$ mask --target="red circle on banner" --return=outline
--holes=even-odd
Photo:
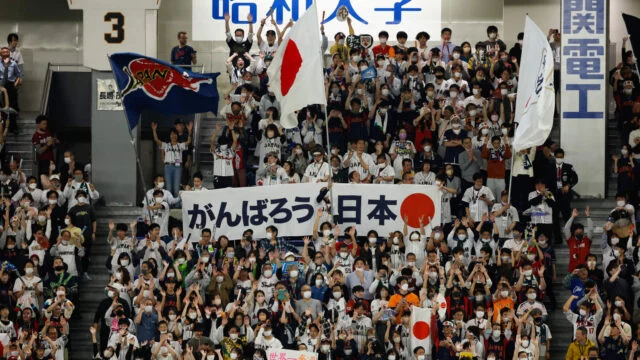
[[[433,200],[427,195],[419,193],[415,193],[406,197],[402,203],[400,209],[402,219],[408,216],[408,225],[413,228],[420,228],[420,218],[423,218],[423,226],[427,226],[429,223],[429,218],[433,219],[435,212],[435,206]]]
[[[413,326],[413,336],[419,340],[423,340],[425,339],[429,336],[430,332],[430,329],[429,324],[423,321],[417,321]]]
[[[286,64],[286,66],[282,66],[280,75],[281,83],[281,92],[283,96],[287,95],[295,82],[299,71],[302,65],[302,56],[295,41],[290,38],[286,45],[282,60],[282,64]]]

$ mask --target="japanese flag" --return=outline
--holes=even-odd
[[[424,348],[427,355],[431,354],[432,346],[432,330],[433,326],[432,322],[431,309],[413,306],[411,314],[411,351],[413,351],[416,347],[421,346]]]
[[[321,53],[321,44],[316,4],[315,2],[294,25],[280,45],[268,69],[270,90],[274,93],[281,106],[281,125],[288,129],[298,126],[297,116],[293,113],[311,104],[319,104],[326,105],[323,71],[323,57]]]

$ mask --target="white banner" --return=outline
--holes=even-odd
[[[240,239],[246,229],[254,230],[253,239],[264,239],[267,226],[272,225],[278,228],[278,235],[297,237],[312,235],[314,222],[318,205],[316,199],[321,189],[327,184],[292,184],[260,187],[225,189],[182,193],[182,214],[184,237],[193,242],[199,241],[202,229],[210,229],[215,236],[225,235],[231,239]],[[428,233],[430,233],[429,218],[432,218],[433,226],[440,225],[441,203],[440,191],[434,186],[418,185],[367,185],[334,184],[332,212],[338,224],[344,230],[346,226],[355,226],[361,235],[370,230],[376,230],[382,238],[392,231],[402,230],[404,224],[403,219],[407,215],[409,227],[418,229],[421,217]]]
[[[409,228],[418,229],[421,218],[428,234],[430,233],[429,218],[433,222],[433,226],[440,225],[441,215],[441,192],[436,186],[422,185],[399,185],[395,184],[381,185],[336,184],[333,188],[333,201],[332,212],[335,216],[336,222],[343,229],[347,226],[356,226],[359,235],[364,236],[367,231],[374,230],[378,232],[379,236],[384,237],[391,231],[402,231],[404,224],[404,217],[408,218]]]
[[[435,39],[439,37],[441,26],[441,0],[420,1],[416,0],[393,1],[383,0],[356,1],[352,0],[317,0],[319,21],[321,21],[324,12],[326,36],[332,41],[335,34],[341,32],[348,35],[347,23],[338,21],[336,17],[338,8],[344,5],[348,10],[356,34],[370,34],[377,41],[378,33],[385,29],[389,34],[389,40],[394,42],[397,31],[405,31],[409,34],[408,43],[412,44],[417,32],[426,31]],[[248,30],[247,14],[252,14],[254,21],[254,32],[256,32],[261,20],[269,15],[271,8],[273,18],[282,30],[291,18],[295,21],[312,5],[313,0],[247,0],[243,1],[219,0],[192,0],[192,36],[194,41],[224,41],[226,38],[224,14],[229,13],[231,31],[237,28],[243,28],[246,34]],[[273,26],[269,19],[263,30],[263,37]]]
[[[119,92],[117,86],[115,79],[97,79],[97,110],[116,110],[120,111],[124,110],[122,103],[121,97]]]
[[[554,70],[554,61],[552,51],[546,36],[534,22],[528,16],[526,17],[521,66],[524,69],[531,69],[520,73],[517,92],[518,100],[516,104],[515,120],[518,124],[513,142],[513,149],[517,151],[541,145],[546,141],[553,127],[553,116],[555,107]]]
[[[577,171],[584,170],[597,176],[582,176],[575,189],[579,194],[601,197],[605,195],[605,180],[606,103],[608,86],[607,81],[607,4],[607,0],[562,0],[561,36],[562,49],[561,60],[561,144],[565,152],[565,161],[574,165]]]
[[[267,360],[317,360],[318,356],[316,352],[300,351],[291,350],[283,349],[267,349]]]

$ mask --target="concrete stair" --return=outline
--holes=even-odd
[[[110,277],[105,265],[111,249],[107,243],[108,225],[110,219],[116,223],[120,222],[128,224],[141,215],[141,208],[133,207],[104,207],[96,209],[98,221],[96,240],[93,247],[89,271],[92,281],[83,280],[80,285],[80,299],[76,310],[80,318],[73,318],[70,322],[70,337],[69,360],[84,360],[93,358],[91,336],[88,330],[93,323],[93,319],[98,305],[106,296],[104,289]]]
[[[35,131],[35,119],[38,113],[32,112],[22,112],[19,119],[17,120],[18,132],[17,134],[8,133],[5,140],[6,154],[6,160],[9,161],[12,156],[17,159],[23,159],[22,168],[24,173],[27,177],[37,172],[34,156],[32,141],[33,132]]]

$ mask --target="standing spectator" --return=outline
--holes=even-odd
[[[177,33],[178,45],[173,48],[171,52],[171,63],[175,65],[184,65],[188,66],[197,64],[197,51],[187,44],[188,39],[186,31],[181,31]]]
[[[575,340],[569,345],[566,356],[566,360],[577,360],[586,359],[592,348],[595,348],[595,344],[591,340],[587,338],[587,328],[580,326],[577,330],[575,334]]]
[[[556,95],[560,90],[560,86],[561,54],[561,34],[558,29],[549,29],[548,35],[549,39],[550,46],[552,50],[554,59],[554,86]],[[558,112],[559,106],[559,101],[556,97],[556,113]]]
[[[191,143],[192,137],[193,122],[187,125],[188,133],[188,138],[186,142],[178,142],[178,132],[174,129],[170,130],[170,142],[163,142],[158,138],[157,131],[158,123],[152,122],[151,126],[153,133],[154,142],[162,149],[162,157],[164,165],[164,177],[167,183],[167,189],[171,192],[174,197],[177,197],[181,183],[183,161],[182,152],[186,150]]]
[[[10,50],[10,55],[11,59],[17,63],[19,68],[22,73],[24,72],[23,66],[24,64],[24,60],[20,50],[18,47],[19,45],[19,37],[17,33],[10,33],[7,38],[8,46]]]
[[[22,84],[23,74],[17,62],[11,59],[11,53],[9,47],[4,47],[0,48],[0,59],[1,63],[0,72],[0,87],[4,87],[8,94],[9,106],[18,112],[20,111],[18,103],[18,87]],[[17,134],[18,130],[16,121],[17,117],[17,113],[11,113],[9,116],[9,129],[12,133]]]
[[[440,52],[440,60],[445,63],[448,63],[453,53],[453,49],[457,46],[451,42],[452,29],[444,27],[441,31],[441,38],[442,42],[436,47]]]
[[[253,17],[250,13],[247,17],[247,21],[249,22],[249,32],[247,37],[245,40],[245,34],[243,29],[238,28],[234,31],[233,36],[231,32],[229,22],[231,18],[229,14],[224,15],[225,20],[226,42],[229,48],[229,56],[235,53],[242,57],[246,57],[245,54],[249,52],[252,46],[253,42]]]
[[[43,177],[45,177],[50,174],[51,165],[54,163],[54,148],[56,144],[59,144],[59,141],[48,128],[48,118],[44,115],[38,115],[35,120],[36,122],[36,130],[32,137],[32,142],[37,154],[38,166],[38,174],[42,182]]]

